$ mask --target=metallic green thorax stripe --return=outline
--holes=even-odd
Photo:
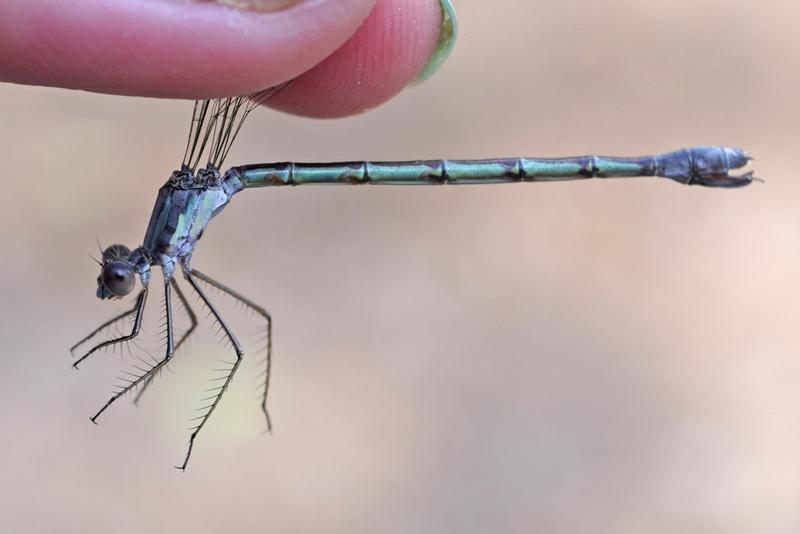
[[[718,187],[737,187],[749,184],[752,180],[752,174],[732,175],[728,172],[746,165],[750,158],[741,149],[712,146],[702,146],[654,156],[627,158],[588,156],[568,158],[519,158],[476,160],[431,160],[400,162],[376,162],[296,163],[288,162],[248,165],[231,168],[225,175],[225,182],[236,191],[243,188],[313,184],[383,184],[406,185],[468,184],[484,184],[518,182],[541,182],[598,178],[656,176],[668,178],[681,183]]]

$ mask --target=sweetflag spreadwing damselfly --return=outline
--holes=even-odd
[[[92,423],[119,398],[135,391],[137,400],[169,362],[199,323],[178,280],[180,274],[216,325],[235,356],[224,369],[218,385],[211,390],[190,431],[188,449],[179,468],[186,469],[197,437],[219,404],[245,355],[241,343],[203,288],[210,285],[254,312],[263,322],[266,338],[264,350],[264,378],[259,395],[268,430],[271,426],[267,406],[272,350],[272,321],[266,309],[192,266],[192,256],[208,223],[225,208],[235,195],[250,188],[323,184],[352,185],[442,185],[552,182],[591,179],[649,177],[665,178],[684,185],[726,188],[746,186],[754,180],[752,173],[734,174],[751,160],[742,149],[717,146],[700,146],[652,156],[632,157],[587,156],[554,158],[521,157],[477,160],[429,160],[394,162],[357,161],[329,163],[303,163],[283,162],[237,166],[223,170],[222,165],[247,115],[262,103],[283,90],[288,83],[250,96],[196,101],[182,164],[159,190],[142,245],[132,249],[117,243],[102,250],[96,293],[99,299],[120,299],[134,292],[137,277],[142,285],[132,307],[99,326],[72,347],[76,367],[98,352],[133,342],[143,329],[143,317],[149,294],[153,266],[162,269],[164,351],[127,375],[108,401],[91,417]],[[173,298],[186,310],[191,326],[181,336],[175,336]],[[120,333],[98,342],[94,341],[114,329]],[[130,330],[120,330],[130,322]]]

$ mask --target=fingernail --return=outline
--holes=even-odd
[[[247,9],[255,11],[262,11],[266,12],[282,10],[287,8],[302,1],[303,0],[213,0],[217,3],[242,9]]]
[[[442,19],[438,42],[434,51],[421,71],[413,83],[415,85],[421,83],[429,78],[437,71],[447,58],[455,45],[457,34],[457,22],[455,10],[451,0],[440,0],[440,4],[442,13]]]

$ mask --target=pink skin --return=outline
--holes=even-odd
[[[287,112],[314,117],[338,117],[357,113],[385,102],[413,81],[436,46],[441,18],[438,0],[302,0],[290,8],[272,12],[255,12],[228,7],[202,0],[4,0],[0,1],[0,80],[29,84],[56,86],[116,94],[191,99],[248,94],[292,78],[296,80],[268,105]]]

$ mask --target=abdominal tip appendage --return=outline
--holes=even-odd
[[[728,163],[730,169],[736,169],[745,166],[750,160],[751,162],[753,158],[740,148],[724,148]]]

